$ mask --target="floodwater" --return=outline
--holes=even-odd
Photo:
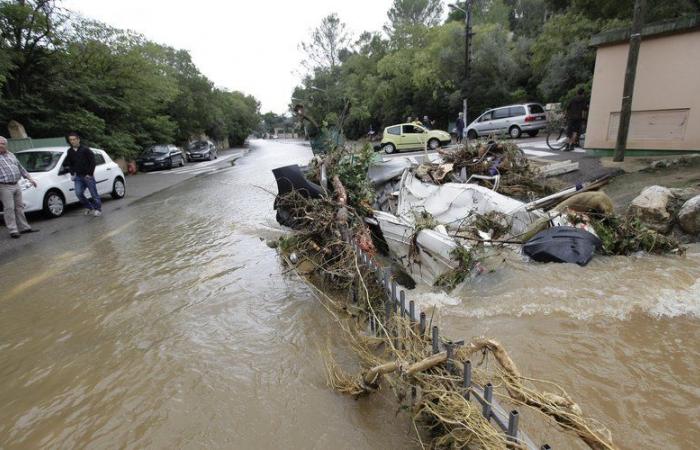
[[[277,143],[254,144],[249,155],[239,160],[234,167],[187,181],[78,228],[55,234],[42,246],[23,250],[13,260],[0,262],[0,449],[31,448],[163,448],[348,449],[409,448],[415,445],[411,424],[396,409],[389,396],[357,401],[335,394],[326,385],[320,349],[329,345],[350,368],[355,358],[307,286],[281,266],[275,250],[268,248],[263,239],[280,235],[272,208],[273,196],[268,192],[277,190],[270,169],[289,163],[307,163],[312,154],[307,147]]]
[[[311,155],[306,147],[276,142],[255,142],[249,155],[239,160],[234,167],[185,182],[79,228],[58,233],[45,246],[28,249],[0,266],[0,448],[315,448],[417,448],[409,418],[397,412],[389,393],[357,401],[336,394],[326,387],[320,350],[329,345],[346,367],[352,367],[353,353],[342,344],[342,337],[307,286],[281,266],[276,254],[263,240],[279,235],[268,190],[275,190],[270,169],[286,164],[307,162]],[[497,271],[482,275],[453,295],[408,293],[419,305],[440,304],[437,320],[444,334],[454,339],[486,336],[501,341],[525,376],[554,381],[579,402],[585,413],[607,425],[620,449],[696,449],[700,434],[700,246],[695,245],[683,256],[596,257],[588,266],[526,264],[514,257],[498,264]],[[547,442],[557,449],[584,447],[538,416],[524,415],[520,424],[536,442]]]

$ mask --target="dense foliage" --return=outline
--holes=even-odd
[[[175,49],[149,41],[139,34],[112,28],[102,23],[91,21],[60,8],[55,0],[0,0],[0,129],[5,129],[9,120],[18,120],[33,138],[62,136],[69,130],[78,130],[91,145],[101,146],[114,156],[133,156],[145,146],[157,143],[184,143],[203,134],[219,142],[228,139],[230,145],[240,144],[259,125],[258,102],[251,96],[216,88],[194,65],[188,52]]]
[[[346,98],[352,102],[352,109],[344,124],[345,133],[353,139],[365,135],[371,127],[376,131],[411,116],[428,116],[437,120],[437,126],[444,129],[455,120],[461,106],[464,83],[465,34],[464,13],[453,8],[444,23],[440,23],[443,2],[436,0],[394,0],[383,32],[364,32],[349,45],[346,34],[334,33],[343,39],[331,44],[332,33],[318,33],[332,23],[336,30],[345,30],[336,15],[326,18],[320,27],[302,47],[309,55],[308,61],[313,61],[314,50],[334,48],[333,64],[314,64],[291,96],[305,101],[308,112],[319,120],[334,124]],[[596,51],[589,46],[590,36],[605,30],[628,25],[631,21],[633,0],[473,0],[473,30],[470,84],[468,88],[470,120],[486,109],[518,101],[565,102],[581,87],[590,91]],[[696,0],[647,0],[646,23],[700,12],[700,3]]]

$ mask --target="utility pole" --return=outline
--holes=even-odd
[[[468,111],[468,101],[469,87],[471,50],[472,24],[471,16],[472,8],[472,0],[465,0],[465,10],[455,4],[451,3],[447,4],[449,8],[465,13],[465,73],[462,87],[463,109],[463,118],[465,122],[465,130],[468,123],[467,115]],[[468,144],[466,136],[462,136],[466,144]]]
[[[628,134],[636,72],[637,64],[641,41],[641,35],[644,19],[644,15],[646,4],[646,0],[635,0],[633,16],[633,21],[630,34],[630,42],[624,84],[620,115],[619,120],[618,134],[614,154],[613,161],[620,162],[624,160],[624,155],[627,143]]]
[[[472,32],[472,0],[466,0],[465,25],[465,71],[463,91],[463,113],[465,125],[465,133],[468,123],[468,99],[470,79],[471,40]],[[466,135],[462,137],[468,149],[468,139]]]

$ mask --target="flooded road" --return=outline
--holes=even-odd
[[[87,219],[84,226],[48,236],[43,245],[26,248],[0,267],[0,449],[29,448],[409,448],[414,445],[412,428],[402,415],[395,417],[395,405],[382,397],[354,402],[327,389],[319,348],[329,340],[341,360],[354,361],[352,353],[343,347],[336,329],[307,287],[281,267],[276,253],[260,239],[279,235],[272,208],[273,196],[264,190],[277,190],[270,169],[286,164],[308,162],[312,152],[305,146],[266,142],[264,146],[254,144],[250,154],[228,169],[192,179],[96,220]]]
[[[274,142],[254,142],[250,153],[228,169],[192,179],[86,225],[51,236],[43,246],[26,249],[0,267],[0,449],[27,448],[348,448],[359,449],[418,448],[407,415],[398,415],[389,393],[356,402],[327,389],[319,349],[329,341],[347,368],[356,358],[342,343],[342,337],[307,287],[280,265],[277,255],[263,240],[280,234],[272,209],[274,182],[269,169],[291,163],[306,164],[312,153],[304,146]],[[695,245],[682,257],[597,257],[587,266],[525,264],[516,258],[500,264],[495,272],[476,278],[470,286],[450,295],[408,294],[422,304],[441,303],[439,322],[444,334],[458,339],[485,336],[501,341],[525,375],[555,381],[580,403],[586,414],[609,426],[620,449],[694,449],[700,440],[700,246]],[[580,448],[575,441],[524,415],[521,425],[536,442],[547,442],[557,449]]]

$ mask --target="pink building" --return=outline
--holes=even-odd
[[[634,151],[700,151],[700,16],[690,16],[685,18],[644,26],[635,82],[627,149]],[[591,43],[597,50],[585,144],[588,149],[614,149],[617,135],[626,65],[629,46],[629,30],[616,30],[593,36]]]

